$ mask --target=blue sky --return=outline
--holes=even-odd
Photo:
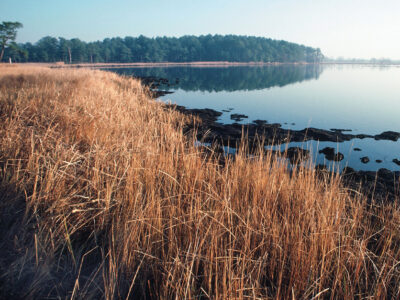
[[[115,0],[0,0],[0,21],[18,21],[24,23],[24,28],[19,31],[17,42],[35,42],[42,37],[48,36],[71,38],[77,37],[85,41],[101,40],[107,37],[144,35],[149,37],[162,36],[181,36],[187,34],[233,34],[262,36],[277,39],[282,39],[315,47],[320,47],[323,53],[330,57],[344,57],[377,58],[386,57],[400,60],[400,0],[253,0],[145,0],[141,1]]]

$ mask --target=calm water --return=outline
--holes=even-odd
[[[122,74],[143,77],[151,76],[168,79],[169,84],[159,87],[175,92],[160,98],[165,101],[170,101],[189,108],[210,108],[223,112],[219,122],[234,123],[229,116],[235,112],[249,116],[240,123],[248,123],[257,119],[266,120],[270,123],[281,123],[282,127],[296,130],[311,127],[326,129],[338,128],[349,129],[354,133],[377,134],[387,130],[400,131],[400,67],[396,66],[328,65],[324,66],[304,65],[282,65],[284,66],[209,68],[183,67],[157,68],[116,69],[112,70]],[[346,158],[339,164],[342,169],[346,164],[356,169],[369,170],[384,168],[400,171],[400,167],[391,161],[395,158],[400,159],[400,142],[384,141],[376,141],[372,139],[355,139],[349,142],[339,143],[323,142],[291,143],[290,146],[300,146],[313,150],[316,163],[324,163],[324,156],[318,154],[317,150],[328,146],[337,148]],[[364,165],[359,159],[367,155],[371,161]],[[361,148],[361,152],[352,151],[354,147]],[[383,160],[378,164],[376,160]]]

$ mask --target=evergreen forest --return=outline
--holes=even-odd
[[[77,38],[69,39],[46,36],[35,43],[24,43],[16,45],[18,47],[7,47],[2,61],[8,61],[10,57],[14,62],[54,62],[77,63],[119,63],[142,62],[182,62],[205,61],[254,62],[300,62],[317,63],[324,59],[320,49],[280,40],[275,40],[263,37],[228,35],[204,35],[200,36],[164,37],[149,38],[144,36],[119,38],[107,38],[102,41],[85,42]]]

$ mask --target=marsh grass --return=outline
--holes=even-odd
[[[340,176],[334,173],[319,174],[312,168],[299,166],[290,173],[276,154],[266,153],[261,145],[256,155],[249,156],[244,141],[234,158],[228,157],[221,166],[219,155],[195,146],[194,136],[182,134],[184,125],[192,120],[150,99],[148,92],[138,81],[102,71],[84,70],[54,70],[36,67],[0,67],[0,189],[0,250],[0,296],[19,298],[125,299],[132,298],[165,299],[242,299],[378,298],[399,297],[400,268],[400,212],[395,199],[389,204],[370,203],[358,192],[350,194],[342,185]]]

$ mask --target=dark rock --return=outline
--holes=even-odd
[[[398,184],[400,177],[400,172],[393,172],[387,169],[383,168],[379,169],[377,172],[371,171],[356,171],[350,168],[345,168],[342,173],[343,183],[352,191],[359,191],[366,195],[370,199],[374,199],[374,201],[393,201],[396,199],[396,195],[399,196]]]
[[[192,114],[196,115],[202,118],[211,119],[215,119],[220,116],[222,115],[222,113],[214,110],[205,108],[206,109],[192,109],[190,110]]]
[[[307,160],[309,157],[309,150],[302,149],[301,147],[291,147],[287,149],[288,150],[282,152],[282,154],[286,155],[286,156],[292,164],[293,164],[300,161]]]
[[[230,117],[233,120],[238,121],[242,121],[242,119],[247,118],[249,117],[243,114],[231,114]]]
[[[350,140],[354,138],[362,139],[367,138],[371,138],[375,137],[370,135],[364,134],[360,134],[352,136],[352,135],[347,134],[347,135],[345,136],[350,137],[352,138],[346,140]]]
[[[201,119],[204,127],[208,127],[215,124],[218,117],[222,115],[222,112],[214,111],[216,110],[206,108],[204,109],[186,109],[185,107],[173,104],[166,104],[165,107],[168,108],[172,108],[184,114],[197,116]],[[217,123],[222,126],[224,125],[219,123]]]
[[[143,84],[149,87],[159,86],[161,84],[168,85],[169,83],[169,82],[167,78],[163,78],[151,76],[143,76],[141,77],[136,77],[139,78],[141,80],[142,84]]]
[[[365,156],[366,157],[363,157],[360,159],[362,163],[366,164],[370,161],[369,157]]]
[[[334,128],[330,129],[331,131],[343,133],[341,132],[350,132],[353,130],[349,129],[341,129]]]
[[[319,151],[319,153],[321,153],[325,155],[333,156],[335,153],[335,149],[331,147],[325,147],[325,148]]]
[[[342,153],[338,152],[336,153],[334,148],[330,147],[326,147],[318,152],[324,154],[326,159],[332,161],[340,161],[344,159],[344,155]]]
[[[151,76],[144,76],[142,77],[138,77],[145,86],[149,87],[151,93],[153,98],[156,98],[161,97],[168,94],[172,94],[174,92],[172,91],[164,90],[160,89],[160,86],[164,86],[162,87],[167,88],[170,86],[168,79]]]
[[[389,179],[393,178],[396,174],[393,172],[385,168],[382,168],[377,171],[377,173],[378,177],[383,178]]]
[[[271,127],[276,128],[280,128],[283,126],[281,124],[277,123],[274,123],[270,124]]]
[[[375,135],[375,140],[388,140],[397,141],[400,137],[400,132],[388,131],[386,131],[378,135]]]
[[[174,93],[173,91],[159,90],[155,90],[150,92],[152,93],[154,98],[158,98],[168,94],[170,94]]]
[[[357,151],[363,151],[359,148],[355,148],[352,150]]]
[[[376,163],[382,163],[383,161],[379,159],[378,160],[377,158]]]
[[[255,120],[254,119],[253,123],[259,126],[261,126],[268,123],[266,120],[257,120],[259,119]]]
[[[395,158],[394,160],[393,158],[393,162],[398,165],[400,166],[400,160],[399,160]]]
[[[352,168],[347,166],[347,167],[344,168],[342,172],[342,174],[346,175],[347,174],[353,174],[357,172]]]
[[[335,132],[327,130],[320,129],[314,128],[307,128],[300,131],[301,132],[302,132],[307,139],[310,139],[322,141],[327,141],[342,142],[346,140],[350,140],[351,138],[340,132]]]
[[[219,124],[215,124],[211,126],[211,129],[220,135],[229,136],[227,137],[236,138],[240,138],[242,131],[240,126],[236,126],[241,124],[233,124],[230,126],[226,126]]]

